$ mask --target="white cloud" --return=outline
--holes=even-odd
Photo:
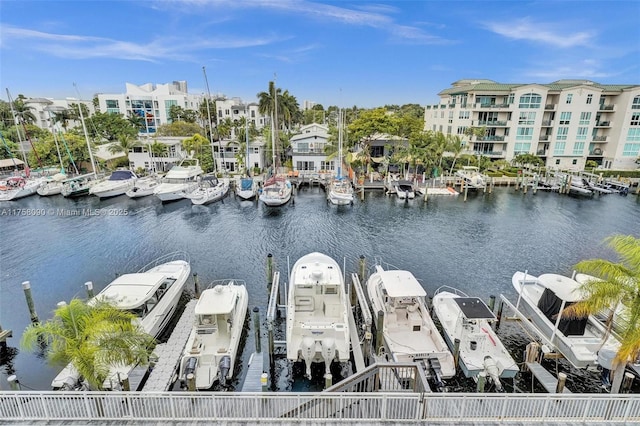
[[[579,46],[589,46],[596,34],[585,31],[572,32],[567,30],[557,28],[551,24],[540,22],[535,22],[527,18],[523,18],[509,22],[509,21],[489,23],[485,25],[488,30],[505,37],[515,40],[526,40],[549,45],[560,48],[571,48]],[[561,26],[566,26],[566,23]]]

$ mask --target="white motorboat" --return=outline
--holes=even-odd
[[[139,198],[151,195],[153,195],[156,188],[160,183],[160,178],[156,175],[152,175],[140,178],[135,181],[134,186],[125,192],[126,195],[131,198]]]
[[[348,301],[345,293],[344,278],[337,262],[325,254],[314,252],[301,257],[293,266],[290,277],[286,323],[287,358],[292,362],[304,361],[306,369],[306,377],[311,378],[311,364],[315,362],[324,362],[326,375],[330,373],[330,366],[333,361],[348,362],[350,357],[350,341],[348,317]]]
[[[196,189],[186,195],[186,198],[189,198],[194,205],[201,205],[219,201],[227,195],[229,188],[228,178],[219,180],[213,175],[207,175],[200,180]]]
[[[88,195],[90,188],[99,182],[95,173],[90,173],[66,179],[61,183],[63,184],[62,188],[61,193],[64,197],[71,198],[77,198],[83,196]]]
[[[123,274],[106,286],[102,291],[89,301],[89,305],[98,301],[105,301],[111,303],[119,309],[130,311],[138,318],[141,329],[152,336],[157,338],[167,325],[176,309],[180,298],[190,274],[191,269],[188,255],[183,252],[174,252],[161,257],[150,263],[135,273]],[[52,380],[52,388],[57,389],[74,389],[79,385],[80,377],[73,365],[69,364]],[[122,377],[137,366],[111,366],[107,379],[103,384],[103,389],[116,389],[119,385],[118,374]]]
[[[195,323],[188,339],[180,362],[179,377],[185,387],[189,374],[195,375],[195,389],[209,389],[217,382],[224,387],[227,380],[232,378],[239,345],[247,312],[248,302],[248,294],[244,282],[239,280],[227,280],[213,283],[201,294],[195,308]]]
[[[36,194],[38,187],[42,184],[42,180],[39,178],[25,178],[21,176],[11,176],[0,182],[0,201],[9,201],[22,198]]]
[[[258,184],[256,180],[250,177],[246,177],[241,179],[240,178],[239,186],[236,190],[236,195],[240,197],[243,200],[252,200],[256,198],[258,193]]]
[[[401,199],[411,199],[415,198],[415,191],[414,186],[411,181],[404,180],[400,180],[395,183],[397,196]]]
[[[466,377],[472,377],[476,379],[481,372],[485,372],[488,379],[492,381],[499,392],[503,389],[500,379],[513,378],[519,371],[518,366],[492,328],[492,322],[496,321],[496,317],[483,301],[476,297],[470,297],[459,290],[446,287],[437,289],[432,300],[433,311],[442,326],[446,342],[451,350],[455,352],[455,341],[458,340],[459,365]]]
[[[268,179],[265,183],[262,189],[262,192],[258,198],[267,206],[274,207],[285,205],[291,198],[292,192],[292,186],[290,181],[283,176],[275,176]]]
[[[47,196],[58,195],[62,193],[63,185],[63,181],[67,179],[66,175],[62,173],[57,173],[52,176],[47,177],[42,184],[38,187],[37,192],[40,196]]]
[[[353,204],[354,198],[353,189],[351,183],[347,180],[343,178],[342,179],[336,178],[331,181],[327,194],[328,201],[332,204],[337,205],[348,205]]]
[[[89,189],[89,194],[94,195],[100,198],[109,198],[125,194],[129,190],[133,188],[135,183],[138,178],[134,172],[129,170],[116,170],[111,173],[108,179],[100,181]]]
[[[185,158],[180,163],[169,170],[162,181],[162,183],[155,188],[154,193],[162,202],[168,202],[185,198],[185,195],[196,189],[198,185],[197,178],[204,173],[197,159]]]
[[[579,289],[581,284],[574,279],[557,274],[544,274],[537,277],[520,271],[515,273],[512,278],[512,283],[518,294],[518,300],[515,308],[530,319],[532,325],[545,344],[551,345],[550,349],[555,350],[561,354],[576,368],[593,370],[597,369],[598,363],[597,351],[604,349],[610,349],[616,352],[619,344],[612,334],[607,335],[605,327],[592,315],[586,318],[573,318],[563,317],[562,313],[566,307],[585,298]]]
[[[443,338],[438,331],[430,315],[425,302],[426,291],[411,272],[403,270],[385,270],[378,264],[375,271],[368,279],[366,285],[368,294],[374,313],[383,312],[383,328],[382,333],[384,346],[387,354],[393,362],[416,362],[423,361],[437,383],[441,384],[443,379],[452,378],[455,374],[455,364],[454,359]]]
[[[482,189],[486,188],[488,180],[486,176],[480,172],[478,167],[474,166],[464,166],[455,173],[458,177],[462,178],[469,189]]]

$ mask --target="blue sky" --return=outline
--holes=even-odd
[[[432,104],[438,101],[437,93],[462,78],[483,78],[505,83],[547,83],[560,79],[588,79],[602,83],[640,84],[640,1],[398,1],[394,2],[261,0],[107,1],[23,1],[0,0],[0,82],[4,101],[7,87],[14,98],[20,93],[28,97],[78,97],[73,82],[85,100],[97,93],[124,93],[126,81],[137,85],[187,80],[190,93],[207,93],[202,67],[206,67],[211,92],[254,102],[257,93],[265,90],[275,74],[278,87],[289,90],[302,106],[304,99],[328,105],[370,107],[405,103]]]

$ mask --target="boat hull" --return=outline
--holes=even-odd
[[[93,187],[89,190],[89,193],[98,197],[102,199],[114,197],[124,195],[128,190],[132,189],[134,185],[134,181],[130,181],[122,184],[110,186],[105,186],[98,184]]]
[[[158,198],[163,202],[167,202],[180,200],[185,198],[188,193],[193,191],[197,187],[197,183],[194,182],[189,184],[168,184],[164,183],[159,185],[154,191],[154,195]]]

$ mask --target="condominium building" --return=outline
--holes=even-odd
[[[217,97],[215,100],[215,104],[217,112],[217,122],[219,123],[227,119],[231,120],[233,122],[238,122],[243,118],[247,118],[250,124],[252,124],[259,130],[269,123],[268,119],[265,115],[260,114],[258,110],[259,107],[257,102],[247,103],[243,102],[240,98],[236,97],[231,98],[221,97]],[[235,138],[235,129],[232,128],[232,132],[231,139]]]
[[[171,83],[154,85],[150,83],[138,86],[130,83],[126,83],[126,92],[121,94],[98,94],[99,109],[101,112],[122,114],[125,118],[134,115],[143,118],[144,125],[139,132],[144,135],[150,135],[155,133],[160,125],[170,123],[169,114],[171,106],[179,106],[184,109],[197,111],[205,96],[201,94],[189,94],[186,81],[175,81]]]
[[[620,170],[638,168],[637,160],[640,156],[640,85],[607,85],[585,80],[561,80],[547,84],[519,84],[499,83],[489,80],[474,80],[467,79],[454,82],[452,87],[439,92],[440,104],[425,106],[425,129],[452,135],[457,135],[467,142],[465,153],[510,161],[519,154],[528,153],[536,155],[544,161],[547,166],[573,170],[582,170],[588,160],[595,160],[602,168]],[[484,136],[467,137],[464,132],[471,127],[485,129]]]

